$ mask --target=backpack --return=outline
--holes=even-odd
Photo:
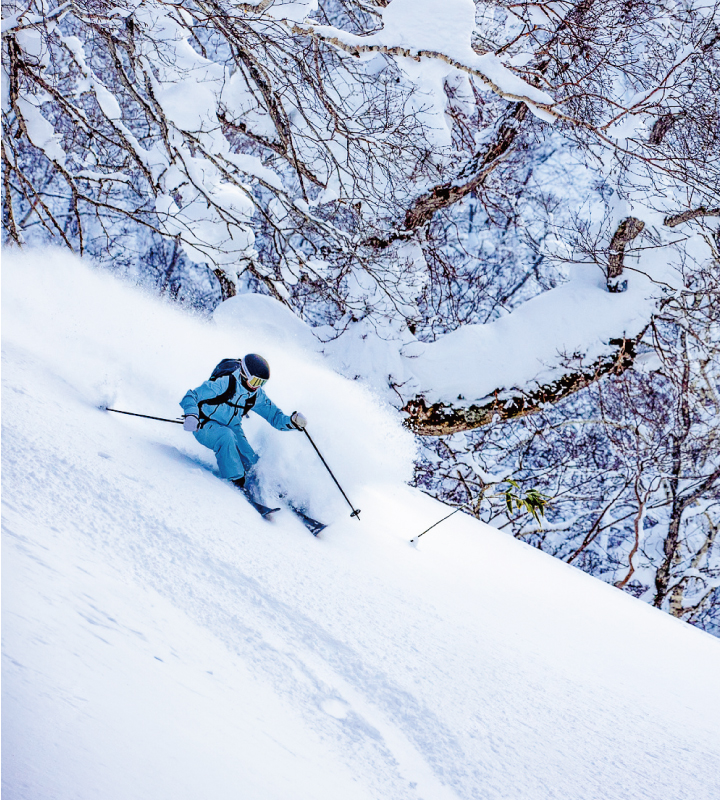
[[[214,398],[201,401],[198,405],[201,425],[211,419],[207,415],[203,413],[202,406],[205,405],[217,406],[227,402],[233,397],[237,389],[237,381],[233,373],[242,366],[240,359],[223,359],[214,369],[209,379],[213,381],[225,376],[229,376],[228,386],[224,392]],[[246,402],[242,417],[246,416],[255,404],[256,394],[252,393]]]

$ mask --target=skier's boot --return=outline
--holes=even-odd
[[[246,486],[246,478],[245,476],[232,480],[231,483],[242,492],[247,500],[262,517],[267,518],[272,514],[280,510],[280,508],[271,508],[260,503],[256,500],[248,486]]]

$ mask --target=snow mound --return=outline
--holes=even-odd
[[[407,486],[414,446],[394,414],[362,387],[329,371],[303,327],[277,302],[257,297],[236,298],[210,321],[192,317],[60,251],[28,251],[4,256],[3,329],[3,490],[4,620],[3,791],[8,800],[182,800],[238,798],[250,800],[543,798],[710,800],[719,796],[719,641],[459,513],[411,546],[409,539],[447,513],[447,508]],[[174,418],[183,392],[204,379],[218,360],[248,351],[262,351],[273,366],[269,394],[286,410],[303,409],[324,454],[363,516],[357,523],[301,434],[276,432],[258,420],[248,434],[262,453],[265,491],[287,490],[331,526],[315,540],[286,508],[273,523],[261,520],[236,491],[216,477],[213,456],[177,425],[113,415],[97,408],[104,404]]]

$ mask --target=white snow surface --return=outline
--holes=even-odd
[[[232,312],[212,322],[192,317],[58,250],[6,252],[3,261],[3,797],[7,800],[226,800],[518,798],[711,800],[720,796],[720,642],[465,515],[457,514],[412,545],[408,540],[446,514],[449,509],[405,484],[412,470],[413,444],[393,413],[360,386],[333,373],[289,316],[260,327]],[[279,433],[257,419],[247,432],[261,453],[267,500],[280,485],[330,526],[315,540],[285,508],[272,523],[259,518],[237,491],[216,477],[213,456],[177,425],[114,415],[99,405],[175,418],[184,390],[200,383],[221,358],[258,350],[270,358],[273,374],[267,391],[287,412],[299,407],[309,418],[310,430],[362,517],[355,521],[301,433]]]

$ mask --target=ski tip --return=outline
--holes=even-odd
[[[280,508],[275,508],[273,509],[269,509],[263,512],[261,512],[261,516],[264,518],[268,518],[269,517],[273,514],[281,510]]]

